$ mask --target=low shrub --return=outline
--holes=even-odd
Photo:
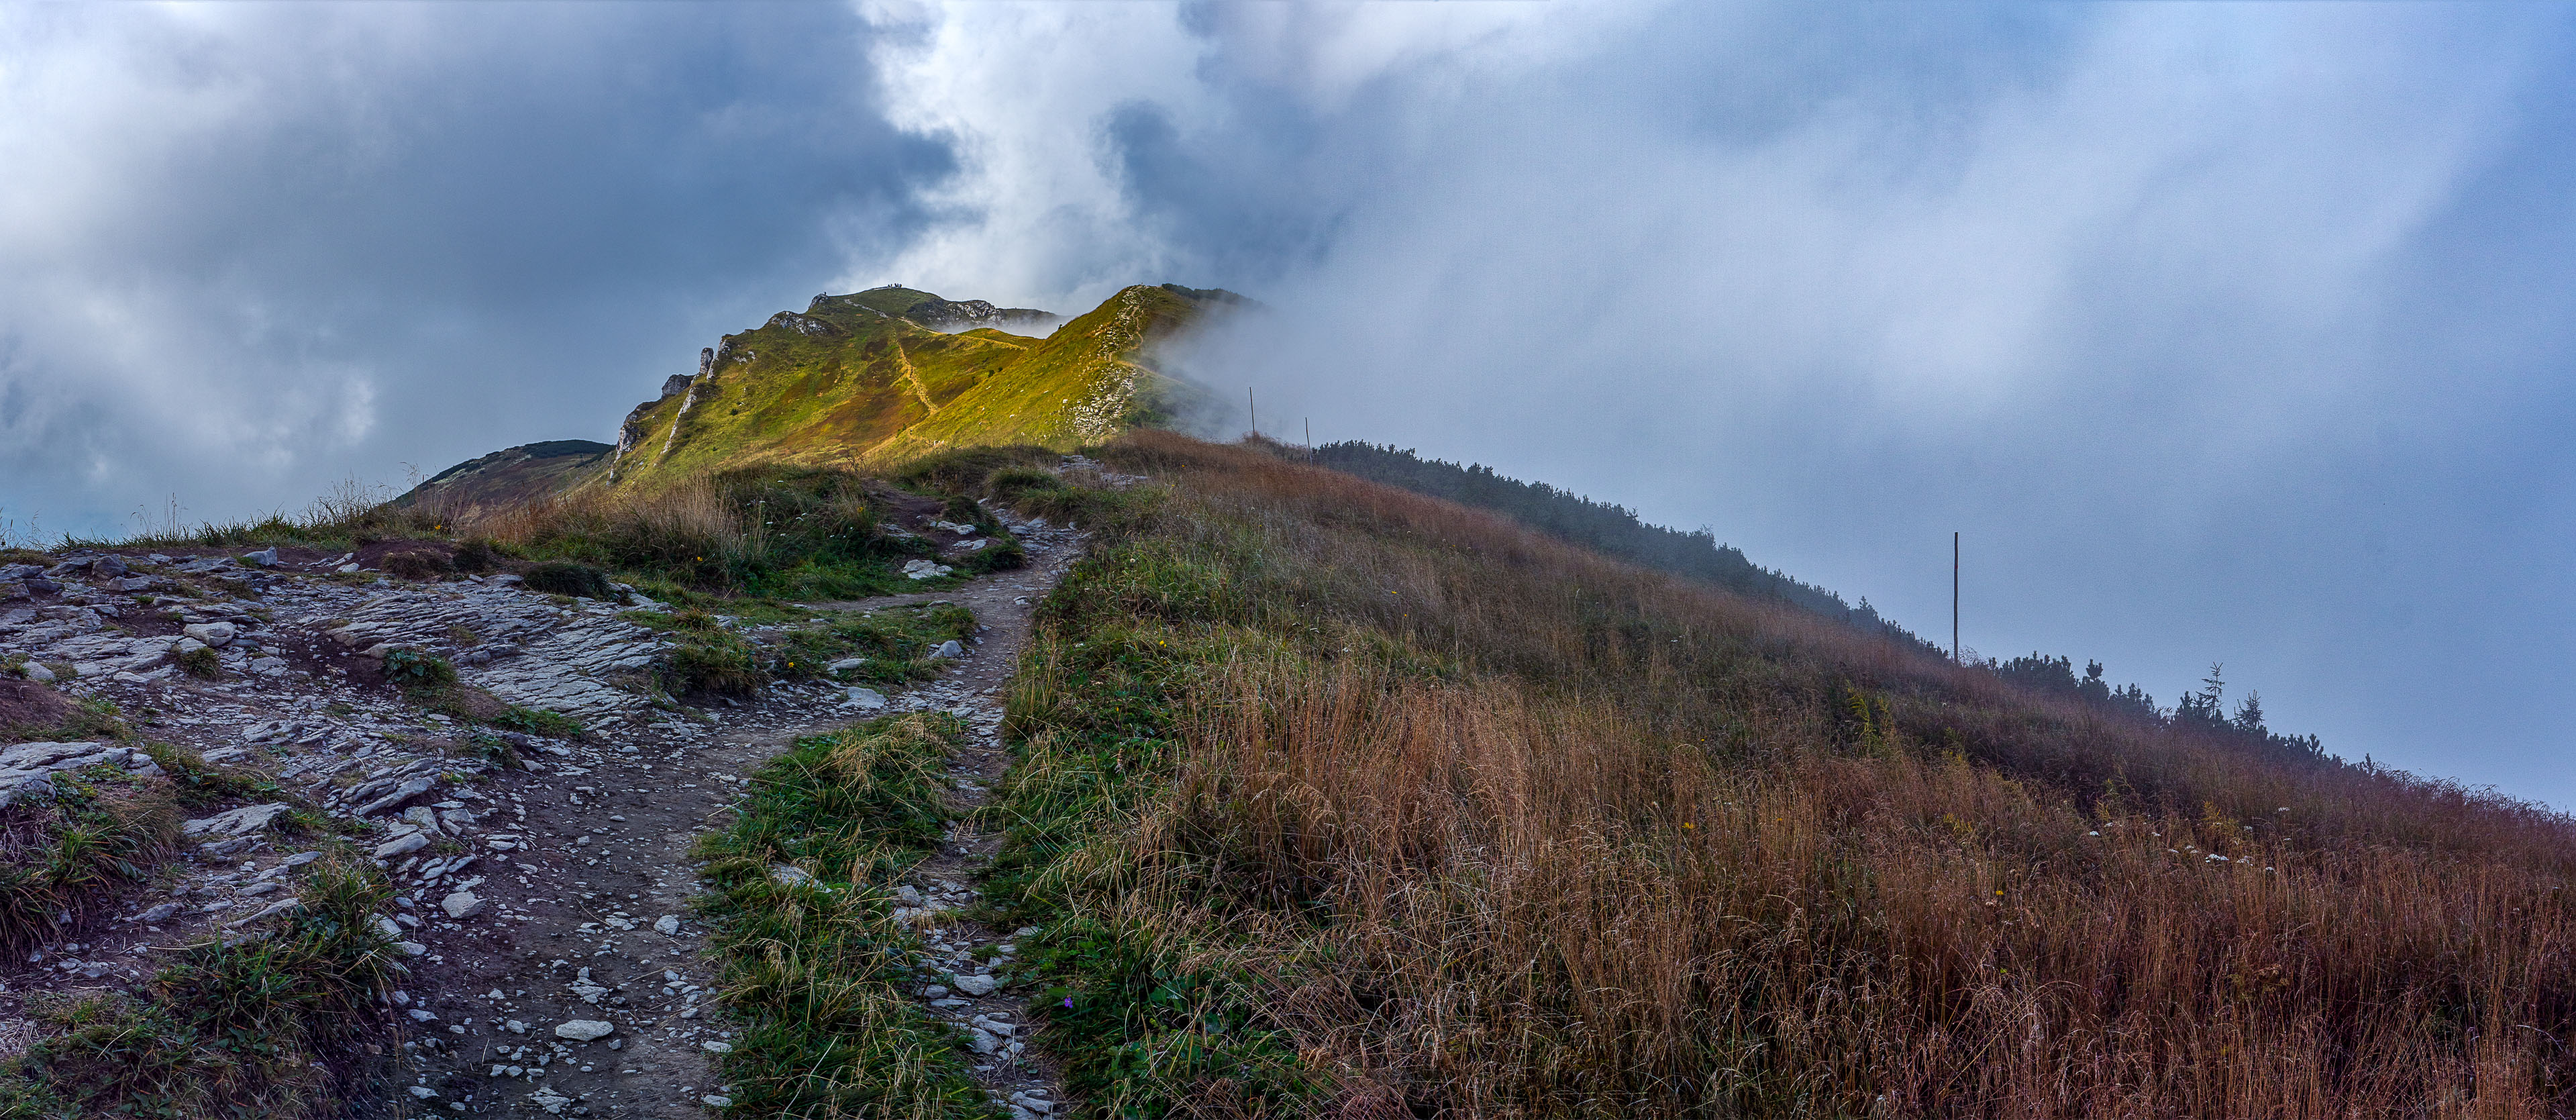
[[[178,655],[176,659],[177,667],[188,676],[210,680],[218,678],[222,675],[222,664],[220,655],[214,648],[200,645]]]
[[[588,564],[569,561],[548,561],[531,567],[523,577],[527,588],[540,592],[598,599],[608,598],[611,593],[610,582],[605,572]]]
[[[443,657],[427,651],[406,647],[388,651],[383,658],[383,673],[388,683],[409,692],[425,692],[444,688],[458,682],[454,665]]]
[[[453,573],[458,569],[447,558],[435,552],[425,551],[409,551],[386,555],[378,561],[378,567],[399,578],[419,582],[435,581]]]
[[[457,548],[452,559],[453,566],[459,571],[471,574],[480,574],[490,572],[498,568],[505,558],[495,543],[488,537],[476,536],[463,541]]]

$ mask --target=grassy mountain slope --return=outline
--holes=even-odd
[[[1067,323],[1044,340],[1026,344],[1008,370],[970,385],[937,413],[914,424],[876,450],[877,457],[892,462],[952,446],[1028,444],[1063,449],[1100,442],[1129,427],[1165,420],[1196,388],[1151,367],[1151,347],[1202,316],[1207,308],[1227,306],[1168,288],[1140,286],[1126,288],[1094,310]],[[988,336],[999,332],[975,331],[958,337]]]
[[[1633,510],[1579,496],[1543,483],[1529,483],[1497,474],[1491,467],[1421,459],[1413,450],[1349,441],[1314,448],[1311,461],[1343,472],[1471,506],[1495,510],[1558,537],[1641,565],[1701,579],[1749,596],[1778,599],[1875,634],[1887,634],[1935,654],[1939,650],[1882,618],[1866,602],[1853,608],[1833,592],[1750,562],[1738,548],[1718,543],[1709,529],[1687,532],[1643,523]]]
[[[989,326],[945,332],[904,317],[926,304],[1021,323],[1054,318],[1043,312],[945,300],[931,293],[896,287],[814,299],[804,312],[781,312],[756,329],[726,336],[703,355],[700,375],[670,378],[662,396],[632,409],[613,448],[575,440],[529,445],[459,464],[396,501],[407,506],[431,499],[455,509],[501,508],[590,484],[658,489],[749,468],[841,468],[894,462],[947,447],[1029,445],[1066,449],[1099,442],[1131,426],[1165,422],[1205,397],[1197,385],[1152,368],[1152,347],[1180,329],[1248,302],[1231,292],[1139,285],[1125,290],[1040,339]],[[584,457],[570,461],[562,449],[578,445]]]
[[[1196,319],[1215,301],[1137,285],[1038,340],[987,327],[951,334],[924,328],[884,309],[921,293],[896,288],[816,299],[806,313],[782,312],[758,329],[727,336],[713,354],[709,370],[679,392],[639,407],[626,423],[607,476],[615,485],[654,487],[748,466],[840,467],[893,460],[944,446],[1026,444],[1064,448],[1100,441],[1135,423],[1148,422],[1188,387],[1148,366],[1150,345]]]
[[[603,471],[611,445],[583,440],[559,440],[523,445],[498,451],[450,467],[395,500],[397,505],[406,506],[427,502],[462,512],[513,507],[569,490]]]
[[[628,420],[623,451],[612,457],[614,479],[620,484],[652,486],[753,464],[833,466],[862,462],[875,447],[930,415],[980,380],[996,375],[1026,353],[1026,346],[988,337],[941,334],[861,306],[818,302],[815,315],[782,312],[756,330],[725,336],[710,370],[681,393],[647,404]]]
[[[2148,726],[1790,608],[1616,562],[1485,513],[1260,453],[1137,431],[1101,453],[1117,469],[1155,474],[1163,487],[1115,494],[1019,493],[1100,532],[1090,553],[1046,604],[1005,725],[1024,753],[990,815],[1011,841],[990,896],[1045,932],[1023,946],[1071,1083],[1102,1116],[2146,1116],[2562,1116],[2576,1106],[2576,828],[2561,814],[2365,766],[2281,763],[2180,725]]]

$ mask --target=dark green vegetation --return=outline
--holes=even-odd
[[[844,617],[820,626],[792,630],[769,652],[771,675],[784,679],[829,679],[894,684],[936,677],[939,663],[928,655],[946,640],[971,641],[977,624],[970,610],[951,604],[941,603],[910,607],[888,607],[860,617]],[[830,663],[864,657],[866,664],[836,673],[827,670]]]
[[[721,962],[722,1002],[742,1027],[733,1051],[719,1060],[738,1115],[786,1118],[978,1119],[990,1115],[982,1090],[971,1080],[956,1034],[926,1014],[903,990],[929,981],[916,935],[891,919],[891,889],[937,843],[948,819],[946,758],[964,730],[951,716],[917,712],[802,741],[759,771],[731,826],[700,843],[714,893],[700,904]]]
[[[2005,682],[1793,608],[1606,561],[1493,517],[1250,451],[1138,432],[1102,454],[1116,468],[1158,474],[1171,488],[1099,522],[1092,550],[1044,605],[1005,728],[1023,755],[989,812],[1012,830],[987,896],[1046,934],[1022,942],[1065,1069],[1089,1116],[2548,1116],[2576,1108],[2576,828],[2557,813],[2373,768],[2277,760],[2185,723],[2151,724]]]
[[[1752,564],[1736,547],[1718,544],[1709,528],[1689,532],[1643,523],[1633,510],[1579,496],[1549,485],[1501,477],[1490,467],[1421,459],[1413,450],[1346,441],[1313,449],[1312,462],[1335,470],[1505,515],[1564,541],[1647,567],[1710,583],[1741,595],[1775,599],[1936,656],[1945,652],[1878,615],[1865,599],[1855,608],[1830,591]],[[2223,690],[2215,665],[2202,690],[2184,697],[2174,709],[2162,709],[2136,684],[2111,689],[2098,662],[2089,663],[2084,679],[2076,679],[2069,658],[2034,654],[2005,661],[1985,661],[1983,667],[2022,687],[2052,692],[2151,723],[2170,724],[2285,760],[2322,759],[2323,747],[2315,736],[2285,736],[2265,728],[2258,695],[2249,693],[2232,716],[2220,708]]]
[[[382,997],[404,971],[392,944],[369,925],[390,900],[389,886],[362,860],[344,850],[304,868],[299,894],[305,906],[274,919],[275,927],[232,943],[212,939],[192,945],[146,981],[140,992],[31,1004],[30,1009],[48,1028],[48,1035],[0,1071],[0,1117],[78,1120],[108,1117],[270,1117],[282,1120],[339,1115],[377,1101],[390,1087],[379,1079],[399,1036]]]
[[[2075,676],[2070,659],[2035,653],[1984,666],[2013,684],[2036,691],[2071,698],[2139,720],[2183,730],[2211,740],[2227,742],[2284,762],[2322,762],[2328,760],[2320,739],[2313,735],[2285,735],[2267,728],[2259,694],[2249,691],[2231,714],[2226,710],[2222,665],[2212,664],[2200,690],[2184,695],[2173,709],[2159,708],[2150,695],[2133,683],[2115,691],[2107,685],[2100,662],[2089,662],[2082,678]]]
[[[387,651],[383,659],[382,666],[386,680],[398,688],[414,692],[434,690],[456,684],[457,678],[453,664],[433,653],[406,647]]]
[[[606,573],[593,566],[571,561],[551,560],[534,564],[524,574],[525,585],[531,590],[548,593],[591,598],[608,598],[612,590]]]

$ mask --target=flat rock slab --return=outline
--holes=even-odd
[[[277,818],[291,811],[292,807],[281,801],[233,809],[213,816],[185,821],[181,827],[182,835],[189,837],[211,836],[218,837],[233,837],[247,835],[270,828]]]

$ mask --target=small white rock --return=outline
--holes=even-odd
[[[677,916],[671,915],[664,915],[656,919],[653,926],[655,931],[666,936],[676,936],[680,932],[681,924]]]

